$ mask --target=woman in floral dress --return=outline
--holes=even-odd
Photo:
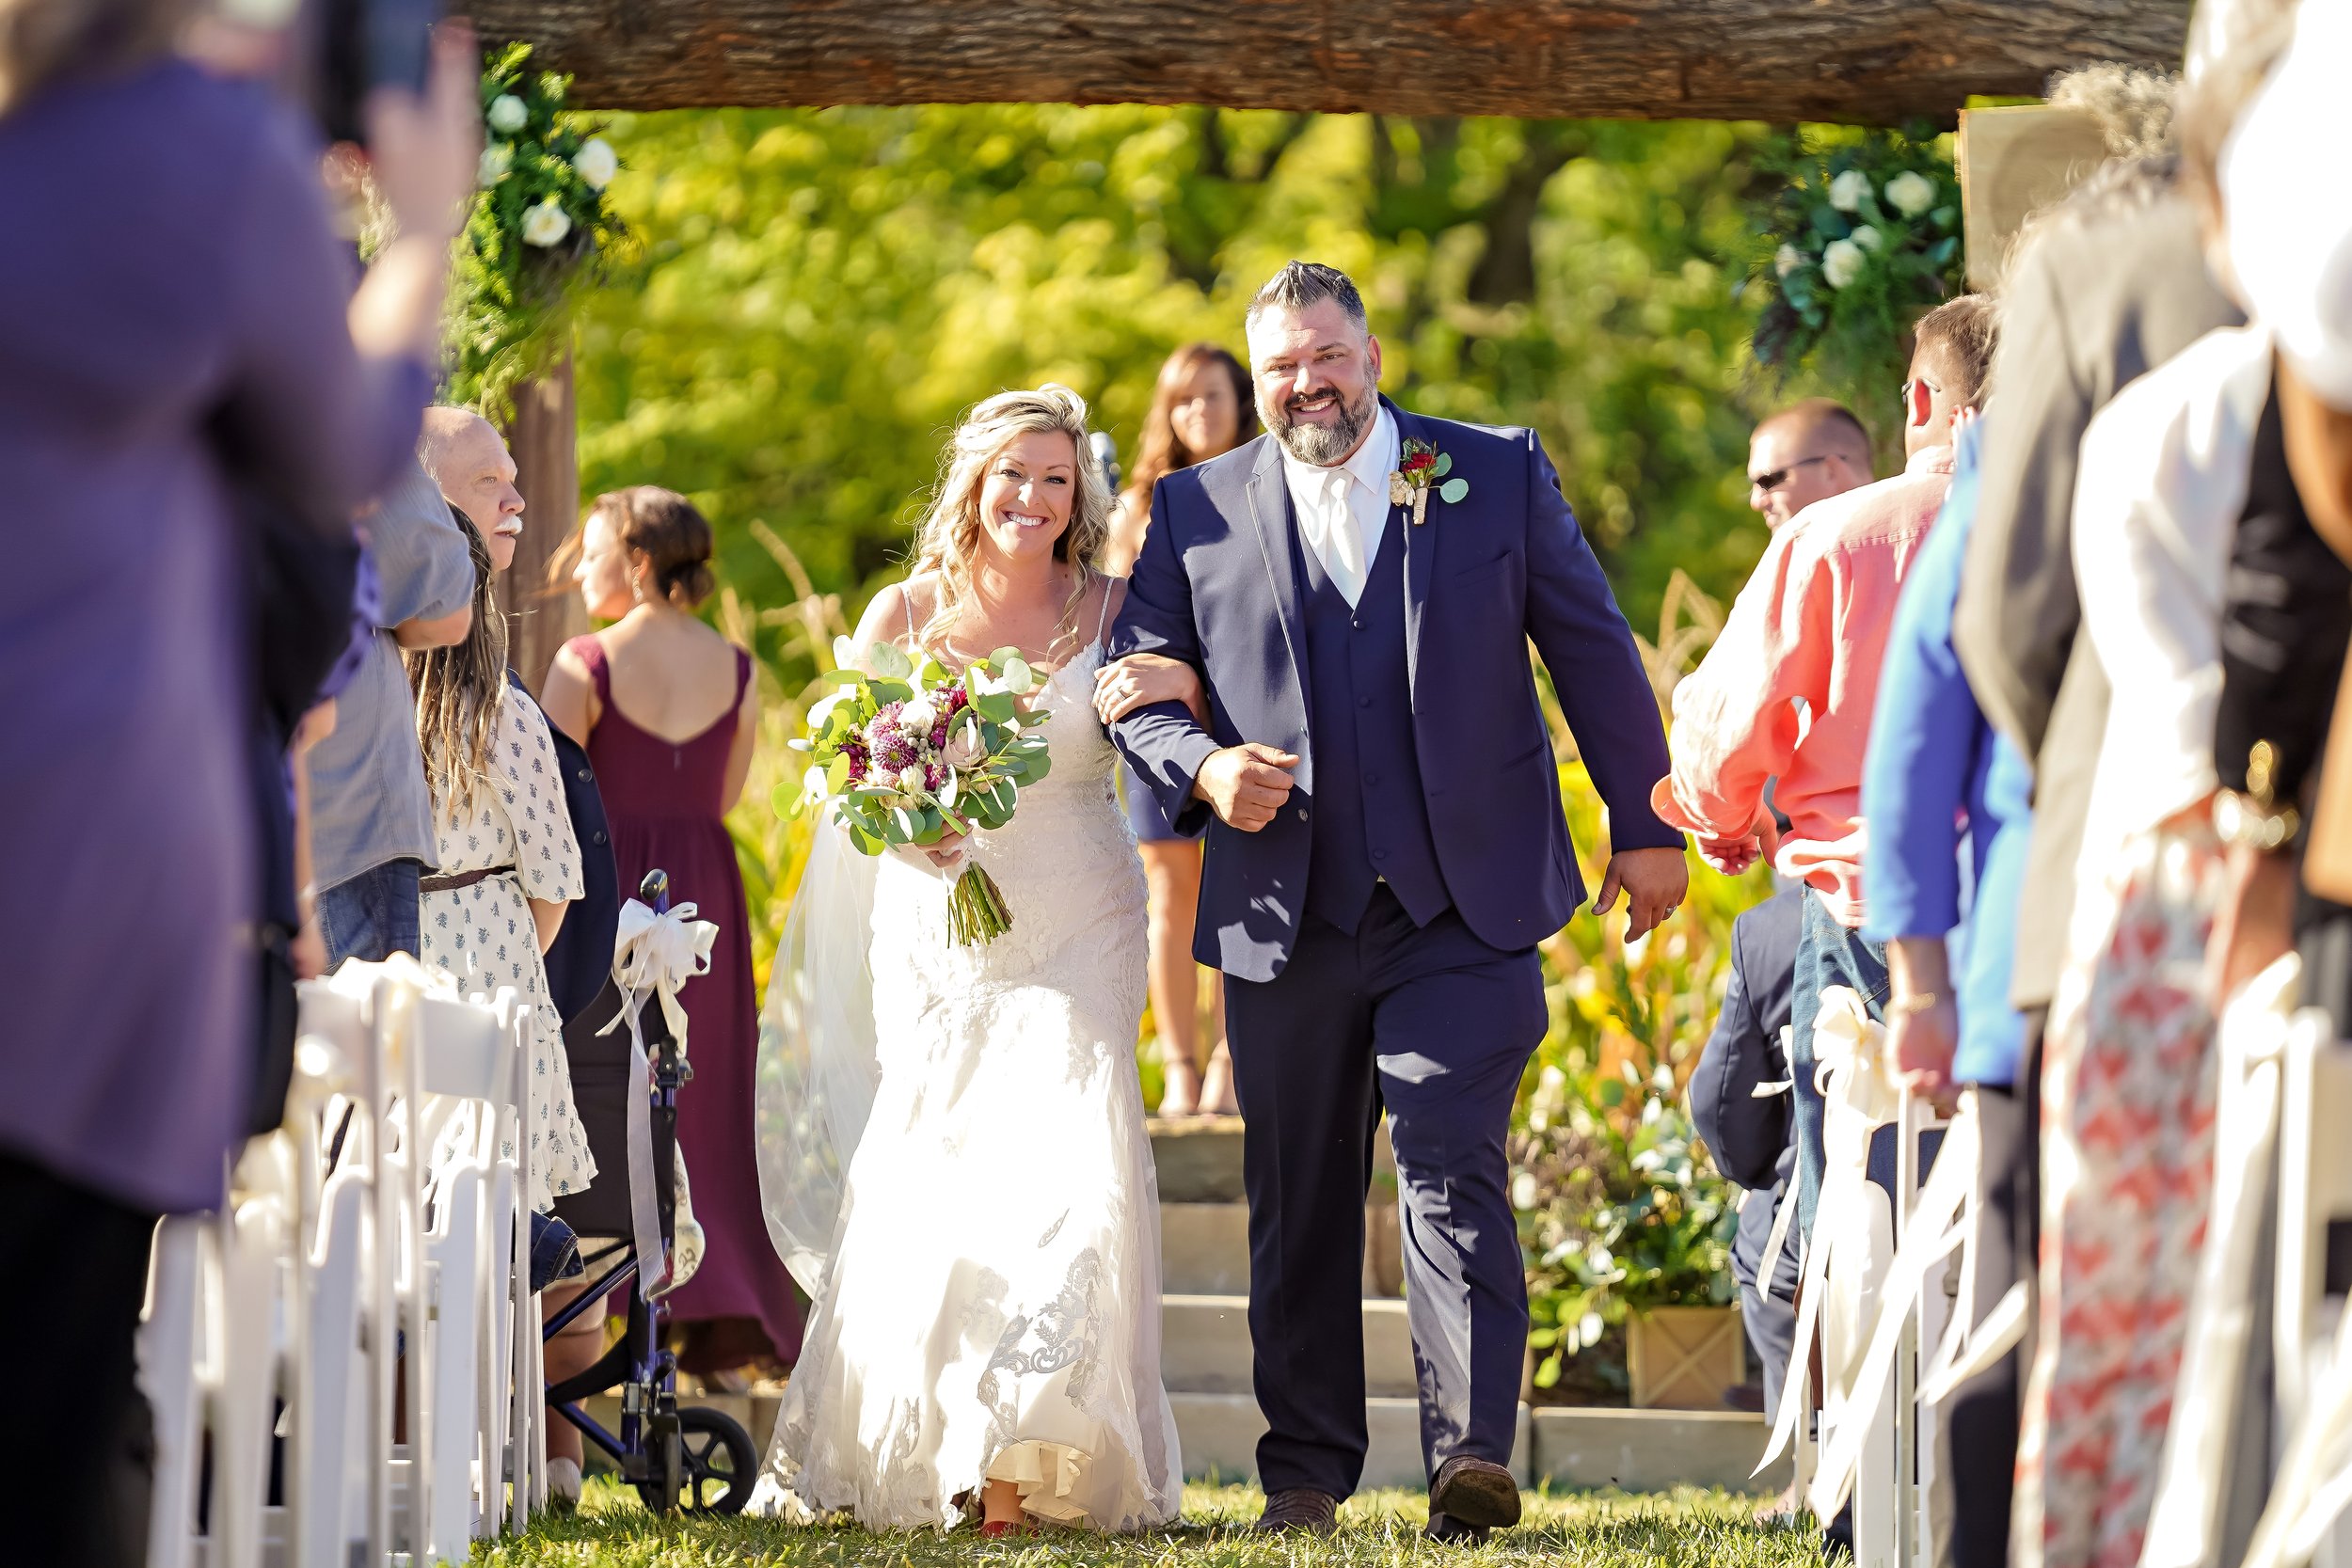
[[[534,704],[508,684],[505,624],[491,588],[499,566],[483,537],[460,513],[457,519],[471,544],[477,576],[472,628],[463,644],[407,655],[420,736],[436,812],[437,872],[421,879],[421,958],[469,993],[512,988],[532,1012],[530,1132],[532,1208],[546,1212],[555,1196],[586,1189],[596,1169],[573,1104],[560,1017],[549,998],[541,955],[560,927],[565,905],[584,893],[581,866],[546,721]],[[499,536],[511,558],[512,535]]]

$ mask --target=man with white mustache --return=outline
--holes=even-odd
[[[1269,1429],[1257,1452],[1267,1502],[1260,1528],[1326,1531],[1359,1479],[1367,1445],[1359,1275],[1373,1135],[1385,1107],[1398,1168],[1433,1537],[1471,1541],[1520,1515],[1510,1461],[1528,1318],[1502,1142],[1518,1081],[1549,1022],[1536,943],[1565,927],[1584,893],[1563,816],[1556,764],[1526,649],[1538,647],[1609,816],[1613,852],[1595,910],[1629,896],[1630,938],[1670,915],[1687,887],[1680,835],[1659,820],[1647,797],[1669,762],[1661,723],[1636,646],[1534,435],[1421,418],[1379,397],[1380,349],[1351,280],[1331,267],[1293,261],[1259,293],[1248,310],[1248,343],[1266,436],[1161,480],[1110,655],[1158,653],[1199,669],[1209,696],[1207,724],[1174,702],[1136,710],[1114,725],[1114,740],[1180,829],[1209,821],[1196,955],[1226,973],[1229,1035],[1246,1130],[1255,1390]]]

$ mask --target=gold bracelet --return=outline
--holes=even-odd
[[[1933,1008],[1944,1000],[1939,992],[1927,991],[1914,993],[1889,1002],[1885,1009],[1890,1017],[1906,1017]]]

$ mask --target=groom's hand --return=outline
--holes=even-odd
[[[1209,804],[1222,821],[1241,831],[1255,832],[1268,824],[1285,801],[1295,783],[1289,770],[1300,761],[1297,756],[1260,743],[1248,743],[1211,753],[1194,778],[1193,794]]]
[[[1670,916],[1688,894],[1688,867],[1679,847],[1619,850],[1613,855],[1593,907],[1597,914],[1607,914],[1614,906],[1621,891],[1627,895],[1629,906],[1628,942],[1638,940]]]

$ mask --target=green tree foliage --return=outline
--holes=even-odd
[[[796,597],[750,524],[766,522],[799,554],[818,586],[856,604],[893,568],[957,412],[999,388],[1058,379],[1086,394],[1131,463],[1155,372],[1167,351],[1195,337],[1241,345],[1241,307],[1262,278],[1293,255],[1343,265],[1362,283],[1387,353],[1387,390],[1428,414],[1536,427],[1636,626],[1651,624],[1674,566],[1716,594],[1736,590],[1764,536],[1744,502],[1748,321],[1733,295],[1743,267],[1759,129],[1725,125],[1322,117],[1188,108],[994,105],[810,111],[709,111],[618,118],[608,131],[626,166],[611,195],[644,247],[641,277],[597,295],[581,318],[580,373],[584,492],[650,481],[691,494],[718,525],[724,573],[753,606]]]

